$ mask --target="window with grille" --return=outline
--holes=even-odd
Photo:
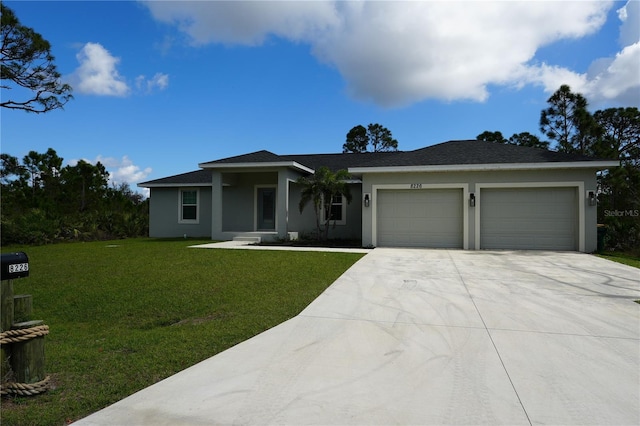
[[[323,215],[323,219],[327,220],[326,219],[327,215],[330,214],[331,225],[335,222],[336,225],[346,225],[346,203],[345,198],[341,195],[335,195],[332,200],[331,207],[325,202],[322,209]]]
[[[198,190],[194,189],[184,189],[180,191],[180,216],[179,221],[182,223],[198,223]]]

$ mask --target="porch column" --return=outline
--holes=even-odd
[[[288,228],[288,213],[287,209],[288,201],[288,170],[279,170],[278,172],[277,201],[277,210],[276,219],[277,217],[276,230],[279,237],[283,238],[287,236]]]
[[[211,238],[214,240],[223,240],[224,238],[222,234],[222,214],[223,208],[222,201],[223,203],[222,190],[222,173],[218,171],[212,171],[212,234]]]

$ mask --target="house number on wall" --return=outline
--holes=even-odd
[[[410,189],[420,189],[422,188],[422,184],[416,183],[412,184],[410,184]]]

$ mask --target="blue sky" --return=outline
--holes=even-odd
[[[5,5],[13,9],[21,23],[35,29],[50,42],[59,72],[74,88],[74,98],[63,109],[39,115],[5,109],[1,113],[1,150],[20,158],[32,150],[43,152],[53,147],[67,163],[80,159],[106,164],[114,183],[128,182],[134,187],[139,182],[194,170],[198,163],[265,149],[278,154],[341,152],[346,133],[357,124],[380,123],[391,130],[401,150],[410,150],[450,140],[471,139],[486,130],[502,132],[506,137],[525,131],[539,135],[538,118],[549,96],[563,83],[587,97],[593,110],[615,106],[640,106],[640,2],[575,1],[423,2],[309,1],[282,2],[260,1],[139,1],[6,1]],[[3,100],[14,93],[3,89]]]

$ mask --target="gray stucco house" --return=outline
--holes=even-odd
[[[310,205],[301,214],[298,209],[301,189],[295,181],[323,165],[333,170],[347,169],[353,178],[349,182],[354,200],[348,205],[343,199],[334,199],[336,226],[331,231],[331,237],[362,239],[363,246],[414,247],[476,249],[535,249],[592,252],[597,246],[596,212],[596,172],[618,166],[618,162],[525,147],[472,140],[446,142],[416,150],[395,152],[283,155],[262,151],[201,163],[200,170],[141,183],[137,186],[150,188],[150,237],[206,236],[216,240],[231,240],[235,238],[271,238],[310,234],[315,231],[315,215]]]

